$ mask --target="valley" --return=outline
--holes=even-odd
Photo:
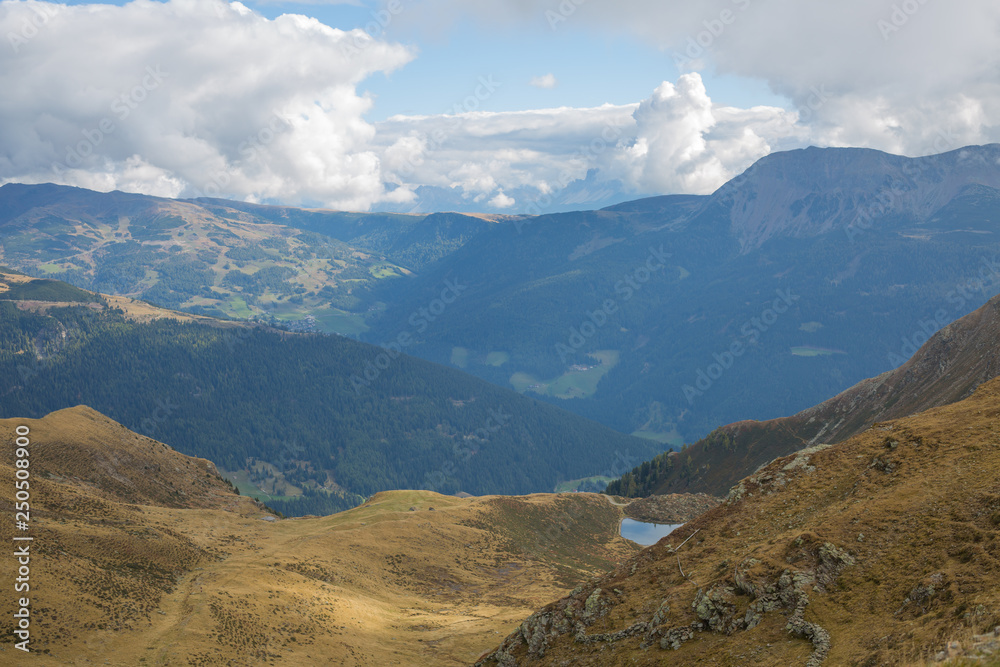
[[[798,412],[863,380],[899,366],[936,330],[976,309],[1000,291],[1000,247],[993,232],[1000,185],[996,145],[983,145],[913,159],[865,149],[807,149],[770,154],[711,195],[651,197],[592,211],[526,215],[352,213],[211,199],[174,200],[60,187],[7,184],[0,191],[0,263],[36,276],[55,278],[97,292],[125,295],[186,312],[255,321],[294,331],[332,332],[385,346],[407,333],[406,353],[456,369],[671,448],[699,440],[720,425],[743,419],[767,420]],[[449,280],[465,286],[460,295],[429,318],[421,315]],[[879,204],[887,183],[904,193],[888,207]]]
[[[609,485],[608,492],[630,496],[643,497],[651,494],[690,493],[724,494],[741,480],[772,460],[809,447],[840,442],[858,434],[875,422],[908,416],[966,398],[980,385],[1000,375],[1000,297],[995,297],[980,309],[950,324],[935,334],[899,368],[866,380],[819,404],[794,415],[766,421],[743,420],[717,429],[679,454],[665,453],[631,471]]]
[[[257,322],[235,322],[162,309],[123,297],[103,296],[55,281],[0,273],[0,352],[0,417],[38,417],[66,407],[85,403],[147,436],[161,439],[182,452],[211,459],[235,482],[286,515],[325,514],[353,507],[376,492],[404,488],[422,488],[450,494],[461,492],[476,494],[551,492],[564,482],[596,476],[613,478],[662,450],[654,443],[630,436],[448,368],[405,356],[390,360],[381,349],[340,336],[284,332]],[[354,379],[377,371],[367,385]]]
[[[121,664],[245,664],[564,665],[699,664],[903,664],[986,655],[995,648],[992,588],[997,530],[994,467],[1000,301],[992,225],[1000,177],[990,163],[995,145],[912,161],[871,151],[814,150],[771,155],[711,196],[658,197],[591,211],[535,216],[355,214],[211,200],[170,200],[49,186],[3,186],[0,287],[0,436],[28,423],[40,455],[32,460],[35,528],[44,540],[37,617],[41,665],[116,659]],[[877,225],[855,220],[874,209],[854,169],[908,179],[912,193]],[[926,165],[952,168],[947,179]]]

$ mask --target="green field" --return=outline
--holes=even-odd
[[[324,333],[337,333],[350,336],[355,336],[368,331],[370,327],[366,323],[362,315],[339,310],[332,309],[314,311],[310,313],[316,318],[317,328]]]
[[[233,313],[235,317],[243,319],[248,318],[253,314],[243,298],[232,294],[228,302],[229,310]]]
[[[277,301],[267,305],[267,312],[275,317],[277,320],[285,322],[293,322],[301,320],[308,314],[292,304],[279,302]]]
[[[462,347],[454,347],[452,350],[450,360],[453,365],[463,369],[467,367],[469,358],[469,350]]]
[[[378,279],[397,277],[404,275],[402,271],[396,265],[384,262],[375,264],[369,267],[369,273],[374,277]]]
[[[578,491],[580,487],[589,482],[598,483],[605,486],[616,478],[604,476],[593,476],[585,478],[558,483],[553,491],[556,493],[565,493]]]
[[[680,447],[685,444],[683,439],[676,430],[669,432],[660,432],[645,430],[638,430],[631,433],[631,435],[663,444]]]
[[[570,369],[558,377],[548,381],[541,381],[529,374],[521,372],[511,375],[510,382],[516,391],[523,393],[529,391],[562,399],[585,398],[593,395],[596,391],[599,381],[619,362],[620,352],[616,350],[602,350],[586,355],[600,363],[585,370]]]
[[[796,356],[805,357],[831,356],[837,354],[847,354],[846,352],[841,350],[821,348],[809,346],[791,347],[791,353]]]
[[[509,361],[510,357],[509,353],[505,352],[499,352],[495,351],[487,354],[485,362],[486,365],[497,367],[501,366]]]

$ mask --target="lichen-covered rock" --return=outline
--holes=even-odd
[[[834,583],[846,567],[855,564],[855,559],[847,552],[827,542],[820,547],[818,553],[819,563],[815,571],[816,586],[822,593]]]
[[[550,619],[550,615],[546,613],[536,613],[531,616],[522,623],[520,629],[521,634],[525,641],[531,654],[539,657],[544,656],[546,650],[548,646],[548,631],[551,624]]]
[[[806,663],[806,667],[819,667],[826,658],[831,648],[830,636],[828,631],[816,624],[808,622],[803,619],[801,611],[797,610],[786,626],[787,631],[811,640],[814,649]]]
[[[606,612],[607,606],[606,602],[602,597],[603,590],[597,587],[588,597],[584,605],[583,619],[589,625],[599,618]]]
[[[688,641],[694,637],[694,631],[691,627],[686,626],[671,629],[665,632],[660,641],[660,645],[661,649],[666,650],[670,649],[675,650],[680,649],[684,642]]]
[[[669,601],[664,599],[647,620],[638,619],[623,629],[587,635],[588,628],[607,615],[624,593],[614,585],[620,581],[620,574],[609,573],[593,588],[577,588],[572,595],[531,616],[491,654],[477,664],[506,667],[517,664],[516,659],[541,659],[559,636],[569,635],[578,644],[604,643],[603,651],[616,642],[637,638],[639,648],[646,650],[658,646],[662,650],[678,650],[700,632],[730,633],[752,629],[761,623],[765,614],[772,612],[783,613],[787,619],[785,627],[788,632],[811,642],[813,649],[806,667],[819,667],[831,650],[830,634],[826,629],[805,619],[805,612],[810,602],[810,593],[823,593],[836,582],[843,569],[855,563],[855,558],[845,550],[810,533],[804,533],[789,543],[785,562],[798,564],[798,569],[779,569],[774,561],[748,557],[733,567],[728,560],[719,564],[717,571],[726,572],[732,567],[731,578],[719,580],[709,588],[697,590],[687,613],[690,624],[672,615]],[[917,586],[910,597],[919,599],[931,593]],[[746,614],[736,614],[744,603]]]
[[[696,616],[708,626],[712,631],[731,633],[735,628],[744,625],[741,619],[734,627],[733,623],[736,606],[736,600],[733,588],[718,586],[710,589],[706,592],[699,588],[692,605]]]

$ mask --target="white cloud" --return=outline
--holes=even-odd
[[[558,84],[556,77],[553,74],[549,73],[541,76],[534,77],[530,80],[529,85],[543,89],[554,89]]]
[[[625,152],[621,164],[624,171],[620,177],[639,191],[651,193],[710,193],[758,159],[771,152],[774,145],[786,143],[798,144],[795,114],[773,107],[758,107],[748,110],[713,105],[700,76],[693,73],[681,76],[675,85],[665,81],[635,111],[636,128],[635,141]]]
[[[288,202],[311,201],[346,208],[365,208],[385,195],[378,154],[369,145],[375,129],[362,118],[373,102],[357,93],[355,86],[373,72],[394,70],[414,57],[406,48],[374,40],[361,31],[341,32],[305,16],[285,15],[269,21],[238,3],[226,4],[217,0],[171,0],[163,3],[138,0],[121,7],[106,5],[59,5],[35,2],[0,2],[0,35],[8,36],[0,55],[0,180],[53,181],[103,189],[121,188],[170,196],[222,193],[257,199],[278,198]]]
[[[996,47],[1000,5],[994,0],[965,0],[959,4],[935,0],[842,0],[838,2],[803,2],[799,0],[707,0],[687,3],[639,0],[624,3],[539,0],[481,0],[473,4],[462,0],[424,0],[425,11],[403,17],[410,22],[449,19],[460,22],[471,16],[494,29],[501,25],[517,31],[525,26],[557,31],[588,30],[638,37],[661,48],[668,57],[681,63],[685,71],[706,70],[766,81],[774,92],[791,98],[817,144],[863,146],[914,156],[968,144],[1000,141],[1000,80],[1000,51]]]
[[[496,198],[499,191],[526,188],[542,193],[563,187],[573,180],[585,177],[588,169],[612,166],[619,143],[631,137],[635,124],[632,114],[638,105],[605,106],[583,109],[567,107],[515,112],[474,112],[451,115],[423,116],[396,116],[377,124],[373,143],[395,159],[383,161],[387,181],[454,189],[466,196],[469,201],[488,201]],[[409,159],[404,161],[398,158],[405,154]]]
[[[209,0],[135,1],[125,5],[64,5],[0,0],[0,137],[0,181],[56,181],[104,190],[116,188],[169,196],[206,194],[362,209],[379,202],[411,205],[420,186],[434,186],[495,209],[526,205],[533,194],[555,194],[575,180],[618,182],[631,193],[709,192],[768,152],[811,144],[868,146],[906,154],[924,154],[1000,139],[1000,80],[1000,52],[993,47],[1000,6],[983,0],[969,0],[958,13],[940,2],[915,3],[912,13],[895,16],[892,3],[846,0],[835,5],[784,0],[709,0],[699,3],[578,3],[423,0],[424,12],[402,12],[392,20],[406,22],[473,13],[492,21],[547,25],[546,12],[573,6],[554,26],[559,31],[584,27],[639,36],[658,45],[690,69],[710,66],[721,73],[761,79],[794,102],[795,110],[723,107],[714,103],[696,71],[659,86],[648,99],[629,105],[394,117],[374,125],[363,120],[374,100],[358,93],[357,85],[373,73],[393,71],[415,57],[409,49],[373,38],[361,30],[344,32],[297,14],[267,20],[241,4]],[[557,86],[555,75],[547,74],[529,82],[538,87]]]
[[[541,195],[556,192],[595,169],[603,181],[620,180],[634,194],[709,193],[776,148],[799,147],[806,139],[805,131],[796,124],[797,114],[773,107],[742,109],[713,105],[699,74],[683,75],[676,84],[665,82],[645,101],[631,105],[608,105],[586,109],[567,107],[517,112],[479,112],[446,116],[397,116],[377,125],[375,143],[385,146],[384,164],[389,181],[449,188],[465,194],[469,201],[505,202],[496,193],[528,188]]]
[[[513,198],[508,196],[501,191],[496,196],[489,201],[490,206],[496,209],[507,209],[513,207],[517,201]]]

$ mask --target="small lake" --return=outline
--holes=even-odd
[[[638,521],[628,518],[624,518],[621,524],[620,533],[622,537],[633,541],[643,546],[649,546],[654,544],[663,537],[670,534],[674,530],[684,524],[657,524]]]

